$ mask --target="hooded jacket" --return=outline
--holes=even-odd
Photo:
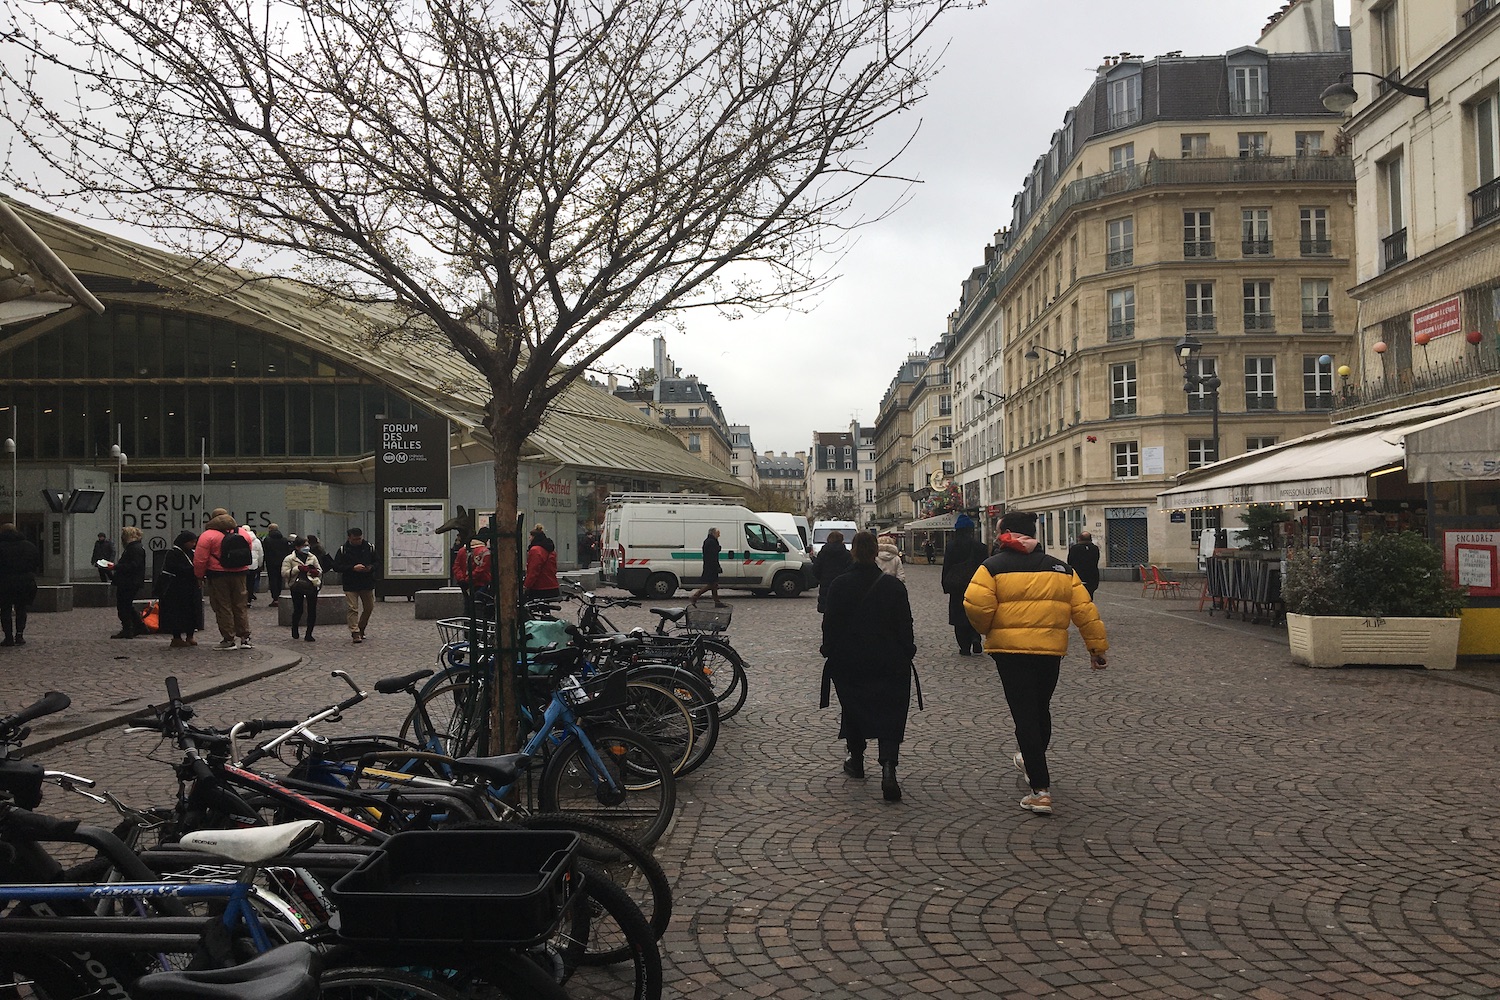
[[[193,555],[194,573],[200,578],[223,575],[229,573],[246,573],[246,568],[226,569],[219,560],[224,536],[228,532],[238,531],[249,544],[254,536],[248,529],[238,527],[233,517],[227,514],[223,514],[211,519],[200,536]]]
[[[1090,653],[1103,654],[1108,650],[1106,631],[1084,584],[1066,563],[1037,549],[1035,539],[1008,534],[1001,537],[1001,549],[981,564],[964,593],[964,610],[970,623],[984,639],[984,652],[1061,656],[1067,652],[1069,621],[1076,625]]]
[[[891,575],[904,582],[905,578],[904,565],[897,546],[893,543],[882,538],[879,542],[876,558],[876,563],[884,573]]]
[[[554,542],[544,534],[533,535],[526,557],[526,567],[523,585],[524,589],[532,591],[547,591],[559,589],[557,561]]]

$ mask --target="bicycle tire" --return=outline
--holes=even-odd
[[[618,802],[603,801],[577,734],[569,735],[549,758],[538,781],[541,811],[579,814],[623,830],[648,848],[654,845],[670,824],[676,805],[676,779],[664,754],[647,737],[615,725],[590,725],[584,730],[605,766],[624,793]]]
[[[692,712],[672,690],[632,671],[627,674],[626,689],[628,704],[613,714],[621,725],[647,736],[662,750],[671,764],[674,775],[680,775],[693,756],[696,726]]]
[[[639,676],[669,688],[679,698],[692,714],[694,725],[694,740],[686,761],[675,771],[678,777],[693,773],[706,762],[716,745],[719,737],[721,716],[719,705],[712,691],[702,677],[688,668],[666,663],[661,664],[645,663],[630,668],[631,677]]]
[[[726,640],[703,637],[700,648],[693,661],[694,668],[703,675],[718,700],[721,721],[731,718],[741,710],[748,698],[748,679],[743,659]]]
[[[580,967],[568,981],[568,995],[576,1000],[620,996],[621,978],[613,974],[608,967],[628,963],[634,978],[631,1000],[660,1000],[662,989],[662,970],[660,949],[647,921],[629,896],[600,871],[586,864],[579,864],[583,876],[586,900],[591,909],[588,947]]]
[[[378,794],[383,801],[362,806],[343,803],[336,798],[329,803],[340,810],[389,833],[426,828],[433,821],[460,821],[488,817],[489,810],[481,792],[453,782],[438,766],[426,760],[401,759],[399,755],[413,748],[407,742],[377,737],[356,737],[334,743],[318,751],[317,758],[335,764],[355,763],[374,754],[388,766],[420,777],[438,779],[453,788],[451,797],[438,795],[443,790],[416,785],[387,784],[372,777],[375,788],[366,787],[351,779],[343,785],[330,785],[330,790]],[[309,769],[312,759],[304,759],[292,767],[287,776],[293,780],[314,781]],[[325,840],[332,842],[363,842],[364,838],[344,834],[326,825]],[[402,807],[400,820],[384,814],[393,804]],[[425,812],[429,821],[415,825],[414,818]],[[441,804],[444,808],[434,815],[434,803]]]
[[[326,969],[319,977],[320,1000],[464,1000],[464,994],[437,979],[398,970],[376,967],[354,966],[343,968]],[[529,1000],[531,994],[511,994],[502,991],[502,995],[515,1000]]]
[[[575,815],[560,813],[537,813],[517,818],[518,824],[526,829],[577,832],[581,839],[579,854],[582,860],[600,869],[631,896],[646,918],[656,939],[660,940],[669,925],[673,910],[673,895],[671,883],[661,865],[648,850],[635,839],[608,825]]]
[[[485,703],[486,685],[472,683],[472,670],[465,666],[443,670],[428,680],[417,693],[418,704],[407,715],[398,734],[399,738],[456,757],[474,754],[488,741],[488,707]]]

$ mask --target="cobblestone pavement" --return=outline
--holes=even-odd
[[[1091,673],[1076,634],[1055,701],[1053,817],[1022,812],[1008,715],[991,661],[956,654],[935,567],[909,566],[926,711],[913,714],[901,767],[904,801],[883,803],[876,780],[856,782],[841,774],[835,710],[819,711],[815,603],[735,595],[731,638],[751,663],[751,700],[726,726],[712,760],[681,786],[679,817],[657,851],[677,886],[676,917],[664,940],[669,995],[685,997],[1167,997],[1276,998],[1495,997],[1500,990],[1500,667],[1475,664],[1450,673],[1375,668],[1317,671],[1290,664],[1281,630],[1206,616],[1192,599],[1148,599],[1128,584],[1106,584],[1098,595],[1113,647],[1108,671]],[[381,604],[364,645],[351,646],[340,627],[320,627],[318,644],[284,644],[303,660],[288,670],[201,702],[206,720],[292,712],[341,697],[327,671],[347,668],[367,687],[378,676],[429,664],[437,643],[431,622],[413,622],[410,604]],[[70,681],[62,663],[131,697],[153,667],[188,678],[229,653],[156,651],[137,639],[128,668],[106,657],[109,642],[76,641],[64,632],[109,632],[105,611],[35,617],[24,651],[0,649],[0,691],[8,708]],[[48,765],[75,768],[128,795],[166,799],[169,769],[141,760],[151,741],[107,729],[43,754]],[[343,730],[377,729],[402,713],[396,700],[378,697],[350,713]],[[258,654],[274,655],[271,630],[257,628]],[[158,698],[159,675],[146,681],[146,700]]]

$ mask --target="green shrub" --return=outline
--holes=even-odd
[[[1388,617],[1455,617],[1465,603],[1465,591],[1452,583],[1444,568],[1441,554],[1420,533],[1408,532],[1376,534],[1366,540],[1349,540],[1318,556],[1305,549],[1291,555],[1282,590],[1288,612],[1319,616]]]

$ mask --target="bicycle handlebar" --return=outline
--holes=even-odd
[[[0,719],[0,736],[20,735],[25,724],[35,719],[60,712],[71,705],[71,698],[63,692],[49,691],[31,705],[14,714]]]

